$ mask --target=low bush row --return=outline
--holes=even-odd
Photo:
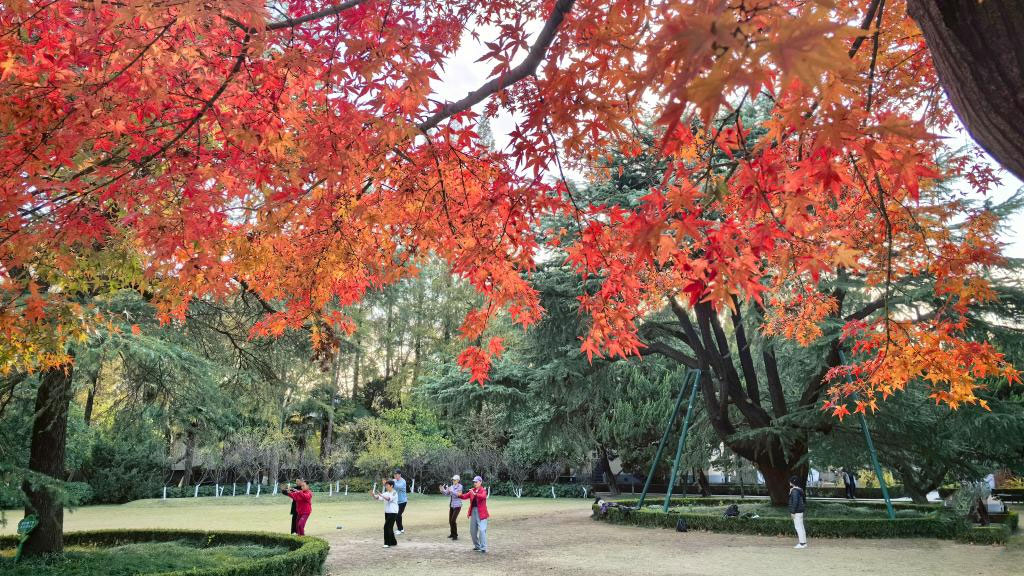
[[[958,540],[975,543],[1005,543],[1017,523],[1017,513],[1008,514],[1005,522],[985,527],[973,527],[950,510],[932,505],[901,504],[895,505],[900,510],[915,509],[929,512],[923,516],[890,520],[884,517],[872,518],[840,517],[805,517],[808,534],[818,537],[893,538],[926,537]],[[735,502],[728,500],[672,499],[668,513],[664,513],[659,505],[636,510],[609,506],[603,513],[600,504],[594,504],[594,518],[612,523],[675,529],[679,520],[684,520],[690,530],[761,535],[793,535],[793,526],[789,517],[726,517],[722,514],[726,506]],[[862,503],[859,507],[879,508],[879,513],[884,510],[884,503]],[[625,506],[636,505],[634,500],[616,502]],[[679,508],[693,505],[693,512]]]
[[[160,529],[156,530],[120,530],[69,532],[64,534],[65,546],[87,546],[112,547],[132,543],[186,541],[200,547],[212,547],[233,544],[252,544],[284,547],[290,549],[287,553],[253,560],[244,564],[220,568],[197,569],[161,573],[146,576],[313,576],[321,574],[321,569],[329,551],[329,546],[326,541],[316,538],[257,532],[210,532]],[[0,548],[10,548],[17,545],[17,537],[12,535],[0,536]]]
[[[709,484],[709,491],[712,496],[768,496],[767,489],[762,485],[743,485],[731,484]],[[817,498],[845,498],[845,489],[841,487],[819,487],[809,486],[806,490],[808,497]],[[881,499],[883,496],[880,488],[865,488],[857,487],[856,496],[862,499]],[[908,496],[900,485],[895,485],[887,488],[891,498],[900,498]],[[681,485],[673,488],[673,493],[681,495],[695,493],[695,488],[691,486],[685,487]],[[666,493],[667,484],[653,484],[649,490],[653,493]],[[945,498],[954,492],[955,488],[944,488],[938,490],[940,497]],[[640,489],[635,486],[620,487],[620,491],[628,493],[637,493]],[[607,484],[595,484],[594,486],[598,491],[607,492],[609,488]],[[1024,499],[1024,491],[1022,491],[1021,499]],[[1003,492],[997,489],[997,493]]]

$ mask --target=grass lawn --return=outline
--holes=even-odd
[[[589,519],[591,500],[492,497],[489,555],[472,553],[466,517],[460,517],[460,538],[456,543],[447,539],[446,497],[414,495],[406,511],[407,532],[399,537],[399,547],[382,550],[383,505],[363,495],[329,498],[317,496],[307,532],[327,539],[332,545],[325,572],[333,576],[365,576],[391,573],[406,576],[460,574],[479,576],[625,576],[737,576],[818,576],[832,570],[841,570],[844,576],[890,574],[904,576],[963,575],[1006,576],[1024,574],[1024,541],[1017,535],[1007,547],[974,546],[930,539],[889,540],[817,539],[811,533],[809,549],[792,550],[795,538],[700,533],[609,525]],[[165,502],[150,500],[118,506],[85,507],[66,515],[67,530],[158,527],[221,530],[260,530],[286,532],[289,520],[287,499],[263,496],[257,499],[251,497],[183,499]],[[20,514],[8,513],[8,524],[0,530],[13,533]]]

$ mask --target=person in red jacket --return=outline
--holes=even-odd
[[[469,511],[467,515],[470,519],[470,533],[474,546],[474,550],[486,554],[487,550],[487,541],[486,534],[489,515],[487,507],[487,489],[483,486],[481,477],[477,476],[473,478],[473,487],[459,495],[459,498],[470,501]]]
[[[303,537],[306,523],[311,513],[311,501],[313,495],[307,483],[300,478],[296,483],[299,489],[288,489],[284,491],[285,495],[291,498],[295,504],[297,518],[295,523],[296,533]]]

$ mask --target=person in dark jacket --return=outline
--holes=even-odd
[[[797,476],[790,477],[789,506],[789,511],[793,520],[798,539],[798,544],[793,548],[800,549],[807,548],[806,533],[804,526],[804,515],[806,507],[806,501],[803,489],[799,486]]]
[[[290,510],[291,520],[290,534],[297,534],[297,519],[298,517],[296,509],[296,502],[290,499],[291,501],[291,506]],[[291,488],[290,484],[280,483],[281,493],[287,495]]]

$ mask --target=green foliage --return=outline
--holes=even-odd
[[[172,530],[74,532],[65,534],[65,544],[69,550],[66,558],[32,561],[14,566],[8,551],[16,545],[16,539],[11,536],[0,537],[0,566],[5,574],[20,576],[127,576],[131,574],[157,574],[164,576],[318,576],[329,549],[328,543],[320,539],[255,532],[208,532]]]
[[[362,449],[356,459],[355,465],[365,474],[377,477],[391,477],[391,472],[397,468],[406,467],[416,461],[423,462],[433,448],[450,446],[450,441],[442,435],[436,416],[430,412],[421,408],[412,407],[386,410],[377,418],[365,418],[359,421],[359,428],[363,438]],[[417,470],[409,470],[404,473],[410,479],[415,477]],[[424,467],[420,464],[419,471]]]
[[[101,435],[93,445],[91,455],[81,471],[82,475],[94,492],[93,503],[121,503],[149,497],[162,485],[166,461],[163,455],[164,447],[160,438],[153,435],[151,428],[138,427],[131,431],[122,431],[115,434]]]

